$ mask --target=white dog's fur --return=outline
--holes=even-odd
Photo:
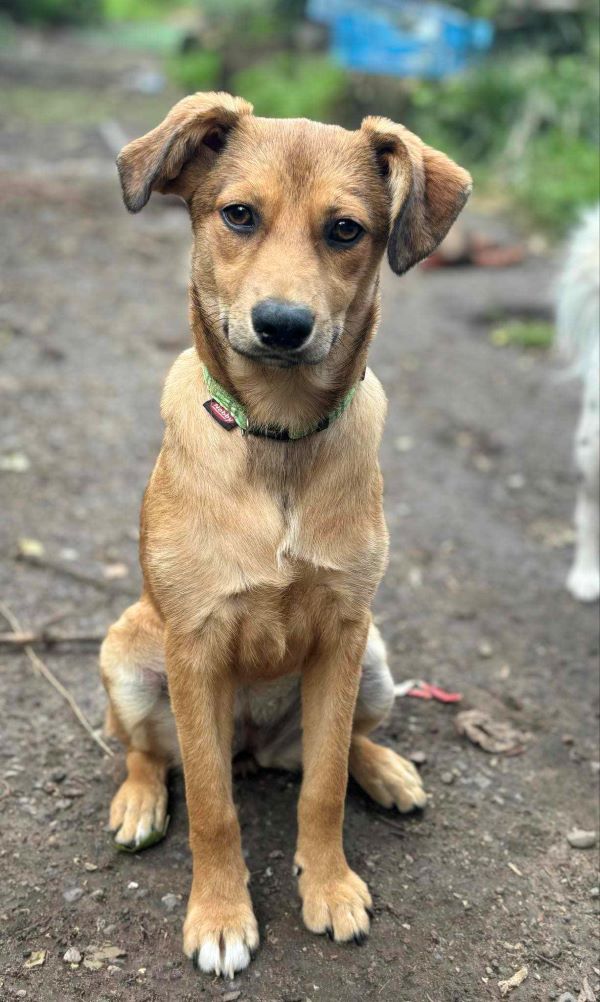
[[[570,363],[572,372],[583,380],[582,408],[575,438],[575,457],[581,478],[575,512],[576,544],[574,561],[567,580],[567,588],[576,599],[586,602],[596,601],[600,595],[599,510],[600,496],[600,357],[599,350],[600,328],[600,204],[586,213],[569,244],[566,263],[560,282],[557,306],[557,323],[559,348]]]

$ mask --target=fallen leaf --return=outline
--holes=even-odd
[[[531,523],[528,527],[528,531],[532,537],[546,549],[561,549],[573,544],[575,537],[575,533],[570,523],[559,519],[541,518]]]
[[[525,966],[513,974],[508,980],[499,981],[498,985],[501,995],[505,998],[515,988],[519,987],[524,982],[528,976],[528,968]]]
[[[455,718],[455,725],[459,734],[464,736],[490,754],[501,754],[512,755],[519,754],[524,750],[524,746],[529,740],[531,736],[527,733],[521,732],[505,721],[494,720],[490,715],[480,710],[474,709],[459,713]]]
[[[47,950],[33,951],[25,962],[24,967],[28,969],[44,965],[47,955]]]
[[[16,452],[0,456],[0,471],[5,472],[12,472],[19,473],[26,472],[30,467],[30,462],[27,456],[23,453]]]
[[[32,538],[22,537],[18,539],[17,547],[19,555],[26,558],[37,558],[43,556],[45,549],[43,544],[39,540]]]
[[[100,946],[90,945],[82,949],[85,955],[83,966],[91,970],[100,970],[105,962],[112,962],[118,959],[123,958],[127,955],[126,951],[118,947],[107,944]]]
[[[126,952],[117,946],[105,945],[101,947],[89,947],[86,951],[86,955],[91,959],[101,961],[111,961],[127,956]]]
[[[83,966],[88,969],[93,971],[100,970],[103,966],[102,962],[86,958],[83,961]]]

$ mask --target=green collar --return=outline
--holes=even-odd
[[[214,419],[226,429],[231,431],[236,425],[245,434],[272,439],[285,442],[298,440],[328,428],[349,406],[356,392],[357,386],[351,387],[337,406],[322,419],[301,430],[295,431],[285,428],[278,428],[270,426],[251,427],[246,410],[209,372],[204,364],[202,368],[204,380],[212,398],[203,405]]]

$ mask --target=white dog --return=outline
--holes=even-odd
[[[569,243],[566,263],[560,282],[557,306],[558,347],[570,362],[572,371],[583,380],[583,394],[581,414],[575,438],[575,456],[581,480],[578,492],[575,514],[576,538],[575,558],[567,580],[567,587],[575,598],[584,602],[595,602],[600,596],[599,508],[600,500],[600,360],[599,349],[600,325],[600,205],[586,213]]]

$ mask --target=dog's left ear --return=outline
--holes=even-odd
[[[153,191],[178,194],[187,199],[191,191],[191,180],[184,168],[194,159],[208,164],[226,143],[227,135],[243,115],[252,114],[252,105],[242,99],[224,92],[195,93],[179,101],[171,110],[162,123],[150,132],[125,146],[117,158],[117,165],[126,207],[132,212],[138,212],[146,205]]]
[[[468,172],[459,166],[444,154],[428,146],[407,129],[385,118],[370,117],[363,120],[362,127],[371,142],[381,171],[388,181],[391,197],[391,228],[388,243],[388,260],[395,274],[403,274],[419,261],[431,254],[446,235],[454,221],[464,206],[472,190],[472,181]]]

